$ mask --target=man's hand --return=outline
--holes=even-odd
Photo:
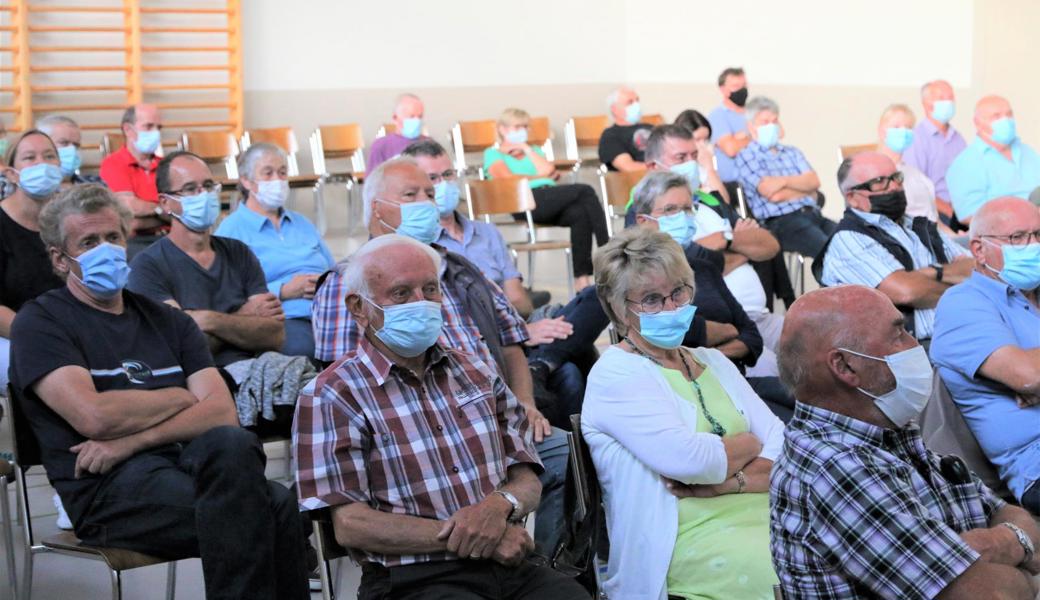
[[[282,285],[280,293],[282,300],[287,300],[299,298],[309,299],[313,299],[316,289],[317,282],[320,274],[298,274],[291,278],[290,281]]]
[[[284,314],[281,303],[274,294],[268,292],[251,296],[234,314],[246,316],[269,317],[274,317],[284,321]]]
[[[525,407],[529,423],[533,434],[534,442],[539,444],[546,437],[551,435],[552,427],[550,423],[538,409],[533,407]]]
[[[438,540],[447,540],[446,549],[462,558],[483,559],[491,557],[502,538],[507,526],[506,518],[512,509],[510,503],[499,494],[492,493],[486,497],[480,503],[462,508],[449,518],[437,536]]]
[[[108,472],[117,465],[130,457],[136,452],[136,448],[125,437],[104,441],[87,440],[68,449],[77,455],[74,474],[77,479],[88,473],[101,475]]]
[[[516,567],[535,547],[534,542],[524,527],[519,525],[509,525],[493,552],[491,558],[498,563],[508,567]]]
[[[759,223],[753,219],[739,219],[733,228],[733,232],[737,232],[760,229]]]
[[[768,198],[772,197],[783,189],[784,189],[787,180],[783,177],[768,177],[759,184],[759,190],[760,194]]]
[[[713,162],[714,150],[708,142],[704,141],[696,142],[697,155],[695,160],[703,167],[714,170]]]
[[[983,560],[1010,566],[1018,566],[1024,556],[1024,550],[1013,532],[1008,528],[1002,525],[988,528],[978,528],[962,532],[960,536],[965,543],[981,555]]]
[[[542,319],[533,323],[527,324],[529,338],[524,344],[531,347],[552,342],[557,339],[565,339],[573,333],[573,325],[566,321],[562,316],[551,319]]]

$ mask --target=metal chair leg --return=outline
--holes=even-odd
[[[20,466],[15,465],[15,478],[22,478],[16,488],[23,490],[18,495],[18,515],[21,520],[24,538],[24,554],[23,571],[20,583],[20,600],[31,600],[31,596],[33,580],[33,541],[31,533],[31,523],[27,503],[26,492],[26,485],[24,481],[25,473]]]
[[[533,290],[534,282],[534,272],[535,252],[531,251],[527,252],[528,262],[528,271],[529,285]]]
[[[575,295],[575,291],[574,274],[572,258],[572,249],[568,247],[565,251],[565,256],[567,275],[568,299],[572,299]]]
[[[292,452],[291,440],[286,440],[284,443],[284,459],[285,463],[284,476],[287,481],[293,481]]]
[[[168,563],[167,572],[166,600],[175,600],[176,588],[176,571],[177,561],[172,561]]]
[[[324,196],[324,183],[320,180],[313,186],[313,191],[315,210],[315,219],[317,223],[317,228],[320,235],[324,236],[327,230],[326,210]]]
[[[112,586],[112,596],[113,600],[122,600],[121,572],[116,570],[110,570],[110,575]]]
[[[10,480],[8,476],[0,477],[0,511],[2,511],[4,544],[6,556],[6,563],[9,586],[11,593],[11,598],[17,598],[17,583],[15,557],[15,550],[13,538],[13,516],[10,510],[9,493],[9,487]]]

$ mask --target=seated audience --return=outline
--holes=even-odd
[[[977,135],[971,144],[955,158],[946,175],[955,215],[962,224],[967,225],[976,212],[989,200],[1003,196],[1014,196],[1025,198],[1040,184],[1040,157],[1033,148],[1023,143],[1018,137],[1014,115],[1009,102],[1000,96],[986,96],[976,104],[974,120]]]
[[[612,91],[607,98],[608,111],[614,124],[604,130],[599,140],[598,153],[599,160],[611,171],[637,171],[646,168],[643,163],[645,146],[652,125],[641,122],[643,114],[638,94],[629,87],[621,87]]]
[[[975,269],[967,280],[946,292],[938,304],[931,355],[955,402],[987,457],[996,467],[1002,479],[1022,505],[1034,514],[1040,514],[1040,432],[1036,426],[1040,411],[1040,276],[1040,212],[1037,207],[1020,198],[1006,197],[990,201],[977,212],[970,226],[970,243]]]
[[[574,579],[524,560],[535,547],[523,524],[524,517],[538,506],[541,487],[536,474],[542,468],[529,434],[525,411],[495,370],[478,357],[438,344],[442,331],[441,254],[430,246],[401,235],[384,235],[369,241],[349,259],[342,273],[348,309],[363,334],[354,347],[318,376],[312,397],[301,398],[294,427],[297,480],[303,510],[331,507],[336,542],[363,555],[360,598],[436,598],[484,597],[493,589],[495,597],[541,599],[589,598]]]
[[[723,353],[709,348],[680,347],[696,310],[694,276],[681,248],[663,233],[629,228],[597,253],[595,274],[598,297],[623,341],[608,348],[591,371],[581,426],[603,488],[610,548],[604,591],[610,598],[693,598],[718,599],[768,597],[776,580],[768,550],[768,490],[770,469],[782,443],[783,427]]]
[[[568,462],[567,440],[563,432],[553,430],[549,422],[536,407],[530,369],[522,346],[529,336],[524,322],[499,287],[483,276],[479,268],[463,257],[434,244],[442,259],[441,281],[443,330],[441,345],[463,351],[479,359],[496,375],[501,376],[526,411],[536,445],[546,469],[542,475],[542,502],[536,514],[536,541],[543,554],[551,553],[563,530],[563,494]],[[364,216],[370,238],[396,233],[433,245],[439,228],[435,186],[411,158],[399,158],[385,163],[367,175],[363,190]],[[327,276],[315,295],[312,312],[317,359],[324,361],[336,360],[357,349],[363,338],[363,327],[346,306],[347,293],[342,261]],[[309,386],[301,396],[301,400],[314,392]]]
[[[937,209],[943,219],[947,224],[952,212],[949,189],[946,178],[949,167],[958,154],[966,148],[964,137],[952,126],[951,121],[955,113],[955,98],[952,86],[944,80],[935,80],[924,84],[921,89],[921,99],[925,117],[917,125],[913,130],[913,140],[909,148],[903,154],[904,163],[921,171],[934,183]]]
[[[174,219],[170,233],[139,254],[132,262],[128,286],[131,291],[184,310],[205,334],[216,365],[228,378],[239,409],[239,420],[243,426],[254,428],[259,435],[288,434],[294,405],[300,386],[315,375],[314,369],[304,357],[286,357],[277,353],[285,342],[284,310],[277,296],[270,292],[259,261],[246,245],[238,240],[212,235],[211,230],[220,211],[218,195],[220,184],[214,181],[209,168],[201,158],[189,152],[179,151],[170,154],[159,163],[156,173],[161,207]]]
[[[98,175],[82,174],[79,171],[82,161],[80,153],[81,147],[81,131],[77,122],[70,118],[62,115],[51,114],[39,119],[36,124],[36,128],[49,136],[57,148],[63,177],[62,188],[64,189],[72,185],[83,183],[102,183],[102,179]]]
[[[934,222],[939,222],[934,183],[923,173],[905,162],[904,153],[913,141],[915,116],[905,104],[892,104],[882,113],[878,128],[878,144],[875,151],[888,157],[903,175],[902,187],[906,197],[906,215],[912,217],[923,216]]]
[[[121,127],[125,140],[124,146],[105,157],[100,165],[100,178],[131,211],[134,217],[132,224],[132,236],[128,243],[128,253],[131,259],[140,251],[155,241],[168,226],[168,218],[160,207],[156,185],[156,171],[161,155],[161,118],[159,108],[153,104],[137,104],[126,109],[121,120]]]
[[[752,141],[736,156],[739,179],[751,214],[776,236],[784,251],[797,252],[807,257],[815,257],[836,227],[835,223],[823,217],[817,204],[820,184],[818,177],[800,150],[792,146],[778,143],[785,135],[779,120],[779,107],[773,100],[760,96],[750,99],[744,111]]]
[[[311,307],[318,277],[333,266],[335,261],[317,230],[302,214],[284,208],[290,193],[287,177],[287,157],[282,149],[272,144],[262,143],[251,145],[238,160],[239,187],[244,200],[234,212],[222,221],[214,233],[218,236],[236,239],[246,244],[259,261],[264,273],[268,290],[281,301],[285,320],[285,338],[280,352],[285,355],[314,357],[314,341],[311,323]]]
[[[692,132],[694,142],[697,148],[698,175],[700,180],[699,187],[709,194],[716,191],[726,203],[731,203],[736,199],[735,195],[731,196],[727,188],[722,181],[715,166],[716,158],[715,147],[710,140],[712,136],[712,127],[709,119],[695,109],[688,109],[683,111],[676,117],[674,124],[685,128]]]
[[[397,156],[410,144],[418,139],[423,138],[423,127],[424,105],[419,97],[408,93],[398,96],[390,121],[396,126],[396,131],[387,133],[382,137],[376,139],[371,145],[369,157],[366,163],[366,168],[370,172],[377,168],[380,164]]]
[[[593,238],[598,247],[608,240],[607,224],[603,206],[592,187],[585,184],[556,184],[559,176],[553,164],[545,159],[541,149],[527,144],[530,116],[523,110],[511,108],[504,111],[497,123],[498,146],[485,149],[484,168],[488,178],[504,178],[520,176],[529,178],[535,205],[532,216],[535,223],[569,228],[576,290],[580,290],[591,283]]]
[[[45,207],[39,221],[53,269],[65,282],[63,287],[47,292],[24,305],[13,325],[12,380],[21,407],[41,448],[46,474],[68,508],[77,535],[85,544],[127,549],[172,559],[200,556],[208,598],[309,599],[303,532],[291,490],[265,479],[263,449],[255,435],[238,427],[235,406],[194,321],[178,310],[123,289],[128,273],[125,248],[131,214],[108,190],[98,184],[72,187]]]
[[[718,88],[723,102],[709,113],[708,118],[711,124],[711,140],[720,151],[716,156],[720,178],[726,185],[730,199],[735,199],[737,195],[736,188],[740,175],[736,158],[739,153],[751,143],[752,139],[745,114],[745,108],[748,98],[748,91],[745,70],[740,67],[730,67],[723,70],[718,77]]]
[[[928,401],[934,376],[926,352],[904,328],[903,317],[884,294],[864,286],[843,286],[814,291],[800,297],[788,311],[779,354],[782,377],[798,398],[794,419],[788,424],[782,451],[773,468],[770,489],[772,557],[785,597],[842,600],[853,598],[998,598],[1033,599],[1037,592],[1032,578],[1040,569],[1034,550],[1040,531],[1026,510],[1002,502],[955,456],[939,457],[926,448],[914,420]]]
[[[903,176],[887,156],[874,152],[863,152],[843,161],[838,171],[838,185],[846,200],[846,212],[837,230],[814,261],[813,272],[823,286],[855,284],[876,288],[889,298],[903,313],[907,330],[927,347],[932,337],[936,303],[948,288],[962,281],[971,273],[972,263],[968,251],[937,230],[936,224],[923,217],[910,217],[906,214],[907,200],[902,186]]]

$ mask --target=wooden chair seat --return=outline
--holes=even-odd
[[[530,252],[550,250],[565,250],[571,248],[571,243],[568,241],[540,241],[538,242],[521,242],[509,244],[509,248],[518,252]]]
[[[42,540],[42,546],[57,552],[84,554],[91,555],[105,561],[110,568],[119,571],[166,563],[169,560],[125,549],[108,548],[85,545],[72,531],[63,531]]]

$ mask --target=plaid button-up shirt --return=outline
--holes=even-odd
[[[782,202],[771,202],[758,192],[758,186],[763,177],[776,176],[796,176],[813,170],[801,151],[792,146],[778,144],[772,149],[768,149],[753,141],[738,154],[735,159],[739,177],[749,208],[756,219],[764,220],[795,212],[802,208],[816,205],[816,196],[806,196]]]
[[[773,466],[770,489],[772,557],[786,597],[804,599],[933,598],[980,557],[958,535],[963,531],[989,526],[990,519],[1004,504],[974,474],[969,483],[955,484],[940,474],[940,457],[926,450],[916,424],[897,430],[887,430],[816,407],[797,403],[794,417],[786,427],[783,453]]]
[[[420,377],[392,363],[364,337],[355,349],[321,373],[314,383],[315,394],[301,396],[295,416],[293,440],[298,464],[296,480],[302,510],[361,502],[388,513],[440,520],[446,519],[465,506],[476,504],[507,481],[507,467],[526,462],[541,467],[529,431],[525,412],[503,382],[479,359],[435,345],[428,351],[426,368]],[[366,559],[389,566],[459,558],[447,552],[417,555],[387,555],[364,551]]]

